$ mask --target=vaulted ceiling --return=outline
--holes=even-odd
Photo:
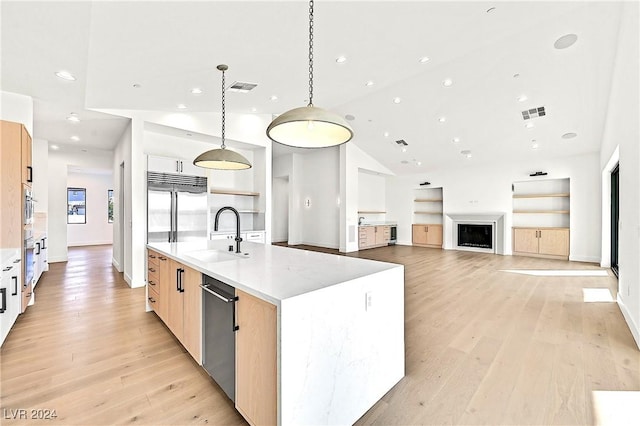
[[[356,135],[353,142],[398,175],[446,167],[459,167],[484,162],[569,156],[598,151],[605,121],[621,8],[618,2],[317,1],[315,6],[314,45],[315,71],[314,104],[349,117]],[[2,2],[1,89],[34,97],[34,137],[85,148],[112,149],[127,120],[98,112],[94,109],[220,112],[220,76],[215,66],[228,63],[227,81],[258,83],[249,93],[227,93],[227,112],[249,114],[278,114],[306,103],[308,83],[307,34],[308,5],[306,1],[82,2]],[[545,106],[546,116],[528,119],[534,126],[527,129],[521,111]],[[567,34],[578,35],[575,44],[562,50],[554,47],[555,41]],[[76,75],[76,82],[63,81],[53,74],[62,69]],[[81,123],[70,123],[65,119],[73,111],[81,116]],[[407,141],[406,153],[394,142],[400,139]],[[204,92],[198,96],[190,92],[196,87]],[[335,60],[342,55],[347,59],[340,64]],[[567,133],[576,133],[574,138],[562,138]],[[460,154],[469,149],[471,158]]]

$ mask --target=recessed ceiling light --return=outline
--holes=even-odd
[[[513,78],[519,78],[520,76],[520,74],[519,73],[515,73],[513,76]]]
[[[578,133],[570,132],[562,135],[562,138],[565,139],[571,139],[576,137]]]
[[[571,46],[576,42],[578,38],[576,34],[566,34],[555,41],[554,46],[557,49],[565,49]]]
[[[451,79],[448,78],[443,81],[443,86],[448,87],[452,86],[453,82]]]
[[[188,107],[184,104],[178,104],[177,107],[179,109],[185,109]]]
[[[534,124],[531,122],[529,122],[525,124],[525,128],[529,128],[529,129],[534,127]]]
[[[257,108],[256,107],[252,107],[251,110],[252,112],[256,112],[257,110]]]
[[[80,122],[80,119],[77,114],[72,112],[66,119],[69,121],[74,122]]]
[[[456,137],[454,137],[453,140],[454,143],[458,143],[460,142],[460,138]]]
[[[374,85],[374,82],[371,80],[370,80],[366,82],[365,85],[365,86],[369,87]]]
[[[404,154],[405,153],[407,152],[407,148],[406,147],[402,147],[401,150]]]
[[[401,164],[408,164],[408,161],[407,160],[403,160],[402,159]]]
[[[528,97],[526,95],[522,95],[517,98],[517,99],[519,102],[523,102],[527,100],[528,100]]]
[[[496,7],[491,7],[485,11],[487,12],[485,13],[491,13],[495,11],[496,9]]]
[[[463,150],[462,149],[461,154],[467,158],[471,158],[472,156],[472,152],[469,150]]]
[[[532,140],[531,148],[535,150],[539,148],[539,144],[534,140],[533,142]]]
[[[67,71],[62,70],[60,71],[55,72],[55,75],[59,78],[69,81],[75,81],[76,79],[76,77]]]
[[[419,57],[419,62],[421,63],[425,63],[429,61],[430,59],[431,58],[425,56],[420,58]]]
[[[141,86],[141,85],[137,83],[135,84],[133,84],[132,87],[137,89],[142,87]]]
[[[393,100],[393,101],[395,104],[399,104],[401,102],[401,98],[397,97],[396,96]]]
[[[59,146],[57,145],[52,145],[49,147],[53,150],[58,150],[59,148]]]
[[[191,93],[195,95],[199,95],[203,93],[203,90],[199,88],[193,88],[192,90],[191,88]]]
[[[442,116],[443,117],[439,117],[438,120],[441,124],[442,123],[446,122],[446,117]]]
[[[422,162],[420,161],[416,161],[416,165],[419,166],[421,166]]]
[[[342,63],[346,62],[347,58],[344,56],[340,56],[336,58],[336,62],[338,63]]]
[[[75,136],[71,136],[70,139],[77,142],[78,141],[81,139],[79,137],[74,135]]]
[[[384,136],[385,138],[389,137],[389,132],[384,132]]]
[[[346,120],[351,121],[355,120],[355,116],[354,116],[350,114],[346,114],[345,117]]]
[[[278,99],[279,98],[275,95],[272,95],[270,98],[271,101],[277,101]]]

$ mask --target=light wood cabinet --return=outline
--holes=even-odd
[[[31,137],[25,127],[21,124],[21,155],[22,177],[22,183],[31,188],[33,180],[32,155],[32,141]]]
[[[21,164],[21,141],[23,128],[22,124],[0,120],[0,198],[2,202],[0,208],[0,248],[22,248],[23,244],[22,231],[23,227],[22,214],[23,208]]]
[[[513,254],[540,257],[560,259],[568,259],[569,255],[569,228],[531,228],[513,227]]]
[[[239,328],[236,334],[236,396],[235,403],[237,409],[251,425],[275,425],[277,421],[277,315],[276,306],[236,289],[237,303],[237,323]]]
[[[202,335],[201,337],[202,299],[200,285],[202,280],[199,272],[152,250],[148,250],[147,262],[148,266],[147,274],[148,300],[150,306],[162,320],[197,362],[201,365]]]
[[[443,240],[443,232],[441,224],[412,224],[412,244],[418,246],[442,248]]]
[[[359,249],[363,249],[386,246],[390,240],[390,226],[381,225],[377,226],[359,226]]]

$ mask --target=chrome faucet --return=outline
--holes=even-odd
[[[359,217],[358,221],[358,225],[361,225],[362,224],[362,220],[366,218],[362,217]]]
[[[215,217],[214,227],[214,231],[218,231],[219,223],[219,217],[222,212],[226,210],[232,211],[236,217],[236,239],[235,237],[236,245],[236,253],[241,253],[240,247],[240,243],[242,239],[240,235],[240,216],[238,212],[235,208],[229,206],[225,206],[218,210]]]

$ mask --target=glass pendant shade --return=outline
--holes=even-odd
[[[249,161],[242,155],[234,151],[218,148],[202,153],[194,160],[193,164],[200,167],[212,169],[233,170],[240,170],[247,169],[252,167]]]
[[[340,145],[352,139],[353,131],[347,122],[343,118],[336,114],[314,106],[307,106],[293,109],[286,112],[274,119],[267,129],[267,136],[275,142],[289,146],[307,148],[319,148]]]

